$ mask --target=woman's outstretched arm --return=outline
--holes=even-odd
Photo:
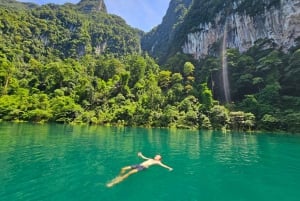
[[[160,162],[159,165],[169,170],[170,171],[172,171],[174,169]]]
[[[138,152],[138,156],[145,160],[149,160],[151,158],[146,157],[140,152]]]

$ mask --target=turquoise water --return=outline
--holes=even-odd
[[[143,200],[148,201],[208,201],[212,200],[219,201],[300,201],[300,136],[294,135],[229,133],[225,134],[218,132],[157,129],[123,128],[115,128],[80,126],[16,124],[0,123],[0,201],[11,201],[24,200],[29,201],[38,200],[73,201],[77,200],[124,201],[128,200],[133,201]],[[172,172],[160,167],[153,167],[131,176],[126,180],[111,188],[106,188],[106,183],[117,175],[121,167],[141,162],[137,155],[137,151],[142,151],[144,155],[150,157],[158,153],[162,154],[164,163],[174,168]]]

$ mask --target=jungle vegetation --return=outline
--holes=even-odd
[[[228,64],[230,79],[232,103],[224,104],[220,79],[221,63],[219,58],[210,56],[197,62],[188,55],[177,54],[168,60],[166,64],[159,66],[156,61],[140,49],[140,41],[141,31],[131,28],[119,17],[102,12],[82,13],[67,4],[63,6],[49,5],[27,8],[14,9],[0,5],[0,120],[7,121],[49,122],[127,126],[162,127],[197,129],[225,129],[246,130],[261,129],[300,132],[300,67],[300,45],[296,46],[288,52],[283,52],[269,40],[261,40],[245,53],[241,53],[234,49],[227,49]]]

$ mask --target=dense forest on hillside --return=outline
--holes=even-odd
[[[142,49],[146,51],[154,58],[158,60],[158,62],[162,62],[169,54],[170,43],[173,43],[174,38],[175,34],[180,28],[185,19],[185,17],[188,12],[190,6],[193,0],[175,0],[177,1],[172,0],[166,13],[161,24],[154,28],[149,32],[144,34],[142,38],[141,43]]]
[[[255,129],[300,131],[300,99],[299,95],[300,71],[300,45],[286,53],[272,46],[272,41],[264,40],[257,42],[255,46],[245,53],[240,53],[234,49],[227,50],[228,64],[230,72],[231,93],[233,102],[222,106],[222,91],[219,87],[221,66],[220,58],[211,56],[200,61],[195,61],[188,55],[178,54],[169,59],[165,66],[160,66],[146,53],[141,53],[139,39],[140,32],[128,26],[121,18],[101,12],[94,12],[87,14],[76,11],[72,5],[57,6],[52,4],[29,9],[12,9],[1,5],[0,13],[0,119],[7,121],[53,122],[70,123],[82,123],[107,125],[186,128],[193,129],[226,129],[249,130]]]

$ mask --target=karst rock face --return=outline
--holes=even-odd
[[[196,31],[188,33],[184,43],[182,46],[182,51],[187,54],[192,54],[197,59],[204,57],[209,54],[211,46],[224,38],[224,31],[227,31],[226,46],[229,48],[236,48],[243,52],[250,48],[258,39],[270,39],[277,45],[286,50],[294,45],[297,38],[300,37],[300,1],[296,0],[280,0],[280,6],[276,7],[265,8],[263,12],[256,15],[250,15],[245,12],[244,13],[238,12],[234,12],[227,15],[222,11],[217,14],[213,21],[205,23],[200,23]],[[237,7],[243,1],[237,1],[233,6]]]
[[[254,45],[256,41],[263,39],[267,39],[279,48],[286,50],[295,45],[295,41],[300,37],[300,0],[225,0],[221,1],[201,0],[186,1],[180,0],[171,0],[169,8],[161,24],[145,35],[142,39],[142,48],[156,58],[169,57],[178,53],[178,52],[193,55],[197,60],[213,53],[220,46],[219,43],[223,42],[224,32],[226,29],[226,48],[237,48],[242,52],[247,50]]]

